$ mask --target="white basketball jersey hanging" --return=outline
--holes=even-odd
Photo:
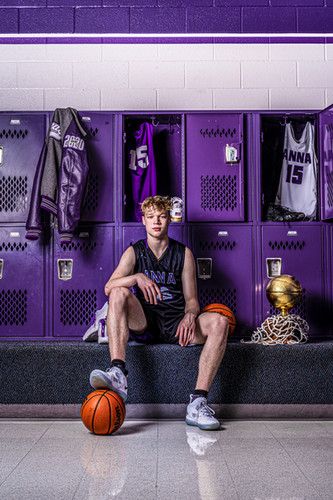
[[[302,212],[309,217],[314,217],[316,213],[317,199],[316,178],[317,180],[317,161],[314,149],[314,126],[308,121],[298,142],[295,138],[293,129],[290,123],[285,124],[285,132],[283,154],[283,160],[279,186],[275,203],[286,207],[295,212]]]

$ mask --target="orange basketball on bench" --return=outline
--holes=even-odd
[[[234,332],[236,325],[236,319],[234,314],[231,309],[227,306],[223,304],[215,303],[214,303],[206,305],[201,312],[215,312],[227,317],[229,324],[229,333],[231,336]]]
[[[98,389],[87,395],[81,406],[81,419],[84,424],[92,433],[100,435],[107,435],[111,434],[119,429],[123,423],[125,418],[125,406],[121,397],[116,393],[107,389]]]

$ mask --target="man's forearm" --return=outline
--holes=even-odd
[[[200,309],[199,305],[197,301],[198,300],[192,300],[187,302],[186,301],[185,310],[185,314],[189,313],[193,313],[195,316],[196,317],[199,315]]]
[[[109,290],[116,287],[124,287],[129,288],[137,284],[137,274],[133,274],[135,275],[125,276],[127,277],[116,278],[110,281],[106,284],[106,288]]]

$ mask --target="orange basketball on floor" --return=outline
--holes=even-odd
[[[98,389],[87,395],[81,406],[81,419],[84,424],[92,433],[100,435],[107,435],[111,434],[119,429],[123,423],[125,418],[125,406],[121,397],[115,392],[105,389]]]
[[[234,332],[236,325],[236,319],[234,314],[231,309],[227,306],[223,304],[215,303],[214,303],[206,305],[201,312],[214,312],[218,313],[227,317],[229,324],[229,333],[231,336]]]

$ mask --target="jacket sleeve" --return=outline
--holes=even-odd
[[[47,140],[47,150],[41,185],[41,208],[57,216],[57,189],[58,181],[57,181],[59,169],[61,161],[62,149],[62,138],[60,122],[60,118],[61,110],[56,109],[53,115],[51,125],[49,129]]]
[[[29,211],[28,217],[26,223],[26,238],[30,240],[37,240],[40,235],[42,230],[41,213],[41,197],[40,195],[43,172],[47,150],[46,142],[45,141],[40,155],[35,174],[33,184],[31,195]]]
[[[65,134],[63,144],[63,151],[59,175],[58,190],[58,227],[61,243],[65,243],[71,241],[73,233],[77,226],[80,219],[82,202],[84,198],[89,169],[87,157],[86,142],[86,133],[79,121],[75,111],[73,119]],[[73,114],[75,110],[71,110]]]

